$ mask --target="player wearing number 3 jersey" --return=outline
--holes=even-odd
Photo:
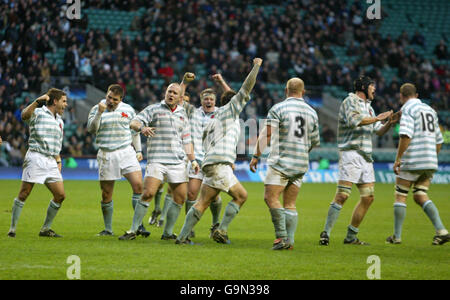
[[[438,168],[438,161],[437,156],[443,143],[443,137],[439,127],[437,114],[432,108],[418,99],[415,86],[409,83],[406,83],[400,87],[400,101],[403,105],[401,109],[402,113],[399,132],[400,138],[396,160],[394,164],[394,171],[397,175],[394,209],[394,234],[386,239],[387,243],[397,244],[401,243],[402,226],[406,213],[406,201],[409,190],[413,185],[413,197],[415,202],[420,205],[434,226],[436,231],[432,244],[435,245],[440,245],[450,241],[450,236],[443,224],[440,218],[438,210],[427,194],[431,179],[434,173]]]
[[[285,90],[287,98],[271,108],[268,114],[266,126],[260,134],[253,158],[250,164],[251,171],[255,172],[257,167],[258,159],[270,141],[270,153],[267,161],[268,169],[265,181],[265,201],[269,208],[275,230],[276,239],[273,244],[273,250],[293,249],[294,235],[296,230],[298,217],[296,209],[296,199],[300,188],[303,175],[307,172],[309,163],[309,153],[313,147],[317,147],[320,143],[318,117],[316,112],[303,100],[304,90],[304,82],[299,78],[292,78],[287,83]],[[278,200],[283,193],[283,206]]]

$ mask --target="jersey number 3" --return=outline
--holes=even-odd
[[[296,116],[295,118],[295,122],[297,126],[295,130],[294,131],[294,135],[299,138],[302,138],[304,135],[304,128],[305,122],[304,118],[300,116]]]

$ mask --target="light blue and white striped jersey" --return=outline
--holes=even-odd
[[[56,116],[45,106],[35,109],[31,117],[25,121],[29,126],[30,133],[29,142],[29,150],[35,151],[48,156],[54,156],[60,153],[62,146],[64,127],[64,123],[61,117],[56,112]]]
[[[312,148],[320,145],[318,117],[316,111],[312,108],[301,98],[290,97],[273,106],[269,111],[267,118],[267,124],[272,127],[271,133],[270,153],[268,159],[267,164],[276,170],[290,177],[306,173],[308,169],[309,161],[309,152]]]
[[[403,171],[422,170],[438,170],[438,162],[436,148],[436,144],[443,144],[443,137],[439,127],[437,114],[430,106],[421,102],[419,99],[415,98],[407,101],[401,108],[402,113],[400,121],[400,127],[399,134],[408,136],[411,140],[409,146],[402,156],[400,169]]]
[[[373,162],[372,155],[372,134],[382,128],[381,122],[377,122],[369,125],[358,126],[363,119],[367,117],[375,117],[375,113],[369,102],[365,101],[353,93],[349,93],[348,97],[345,98],[340,107],[338,118],[338,126],[337,137],[338,147],[340,151],[356,150],[367,162]]]
[[[216,106],[213,112],[207,113],[204,111],[203,107],[198,107],[192,114],[190,119],[191,127],[192,139],[193,141],[195,158],[200,162],[202,162],[204,158],[203,141],[202,142],[203,133],[205,129],[209,122],[213,120],[215,116],[215,112],[218,108]]]
[[[202,165],[203,168],[208,165],[220,163],[233,164],[236,158],[236,150],[240,135],[240,127],[239,116],[247,103],[250,99],[250,93],[254,86],[260,66],[254,65],[251,71],[244,82],[238,93],[231,98],[230,102],[216,110],[213,118],[206,127],[202,137],[205,154]]]
[[[192,143],[191,134],[191,130],[188,118],[183,107],[178,105],[173,112],[163,99],[160,103],[153,104],[148,106],[135,117],[135,120],[140,121],[144,126],[155,127],[155,136],[147,139],[147,160],[152,163],[171,164],[176,164],[185,163],[186,153],[184,149],[184,145]]]
[[[109,111],[106,109],[101,115],[99,126],[96,135],[96,139],[95,141],[99,148],[103,150],[113,151],[131,145],[132,141],[132,135],[136,135],[137,133],[130,129],[130,122],[136,115],[134,109],[128,104],[120,102],[114,111]],[[87,125],[89,129],[98,111],[98,104],[91,109],[88,117],[88,121]],[[106,103],[105,98],[100,102]]]

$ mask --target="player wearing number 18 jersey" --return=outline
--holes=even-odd
[[[450,235],[444,226],[440,218],[438,210],[432,201],[428,197],[427,193],[433,173],[438,169],[437,156],[441,148],[443,141],[443,137],[440,131],[436,112],[429,106],[417,98],[416,88],[413,84],[407,83],[400,87],[400,101],[403,105],[401,109],[402,113],[399,132],[400,138],[396,160],[394,164],[394,171],[397,175],[394,209],[394,234],[386,239],[387,243],[397,244],[401,243],[401,235],[403,222],[406,214],[406,201],[409,190],[413,185],[413,197],[415,202],[420,205],[435,227],[436,233],[432,243],[434,245],[440,245],[450,241]]]
[[[264,182],[265,186],[265,194],[264,199],[269,208],[275,230],[276,239],[273,244],[273,250],[293,249],[294,235],[296,230],[298,217],[296,209],[296,199],[300,188],[303,175],[307,172],[309,163],[309,153],[313,147],[317,147],[320,143],[318,117],[316,112],[303,100],[304,90],[304,82],[299,78],[292,78],[287,83],[285,91],[287,98],[274,106],[269,110],[266,126],[260,134],[253,159],[250,163],[250,168],[252,172],[256,171],[258,160],[265,147],[270,143],[270,152],[267,163],[268,167],[267,175]],[[283,206],[278,200],[283,193]]]

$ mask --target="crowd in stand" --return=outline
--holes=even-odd
[[[165,85],[156,84],[151,79],[164,79],[165,83],[181,79],[183,72],[200,70],[196,66],[203,68],[205,76],[199,76],[189,90],[194,102],[198,104],[198,93],[208,85],[207,76],[219,72],[229,82],[241,82],[248,69],[251,58],[257,56],[265,59],[254,92],[253,101],[246,109],[244,118],[264,117],[272,105],[283,98],[282,92],[272,94],[267,84],[283,84],[292,76],[302,77],[307,86],[339,86],[351,92],[353,80],[362,73],[364,67],[371,65],[373,69],[367,74],[377,81],[377,97],[372,105],[377,113],[390,109],[399,110],[398,93],[400,84],[408,80],[417,84],[421,98],[429,99],[434,108],[449,110],[450,71],[447,65],[436,63],[437,59],[450,59],[444,40],[433,49],[436,60],[424,59],[407,47],[414,44],[423,47],[431,47],[419,32],[410,37],[405,31],[398,37],[382,37],[378,32],[378,20],[370,21],[362,17],[364,13],[356,0],[350,7],[345,0],[327,1],[323,0],[279,1],[201,1],[85,0],[81,9],[101,9],[133,11],[145,6],[145,13],[133,19],[130,30],[140,32],[134,40],[125,35],[123,29],[113,33],[108,30],[87,30],[89,21],[85,13],[81,20],[67,20],[62,5],[67,1],[3,0],[0,4],[0,126],[0,134],[5,142],[0,155],[0,163],[20,164],[26,147],[27,131],[20,119],[20,110],[32,101],[29,97],[19,106],[14,101],[24,90],[38,96],[44,87],[55,86],[60,75],[91,83],[104,91],[109,84],[118,82],[125,88],[128,99],[137,110],[162,99]],[[96,153],[91,136],[85,131],[84,124],[78,124],[78,129],[65,145],[63,152],[68,155],[87,155]],[[66,49],[62,69],[48,60],[44,54],[60,48]],[[348,55],[358,57],[353,63],[341,63],[330,46],[345,46]],[[387,83],[380,70],[385,67],[398,68],[398,75]],[[335,142],[335,134],[328,127],[325,142]],[[261,4],[275,7],[270,13],[265,12]],[[71,116],[73,110],[66,116],[66,122],[77,122]],[[140,55],[144,50],[148,55]]]

